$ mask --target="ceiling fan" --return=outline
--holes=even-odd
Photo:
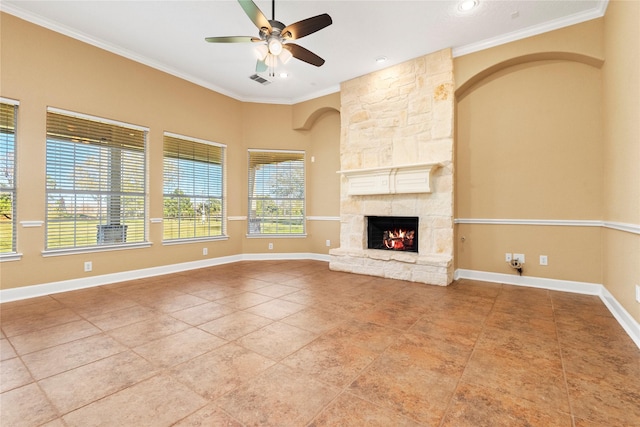
[[[205,41],[213,43],[227,43],[262,42],[256,49],[258,60],[256,66],[257,73],[269,70],[272,76],[279,57],[282,63],[286,63],[293,57],[318,67],[323,65],[325,60],[314,53],[299,45],[289,42],[301,38],[318,31],[332,24],[332,18],[326,13],[308,18],[286,26],[282,22],[275,20],[275,0],[272,0],[272,19],[268,20],[252,0],[238,0],[239,4],[251,20],[255,24],[259,31],[258,37],[242,36],[206,37]]]

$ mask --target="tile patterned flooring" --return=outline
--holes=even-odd
[[[261,425],[284,426],[640,426],[640,351],[597,297],[465,280],[441,287],[329,271],[326,263],[317,261],[260,261],[244,262],[1,304],[0,421],[1,426],[248,426]]]

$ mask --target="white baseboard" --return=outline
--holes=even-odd
[[[469,279],[481,281],[538,288],[566,292],[599,296],[602,301],[612,314],[638,347],[640,349],[640,325],[625,309],[603,285],[592,283],[560,280],[544,278],[497,273],[463,269],[457,269],[454,273],[454,279]]]
[[[82,289],[126,281],[163,275],[247,260],[315,260],[329,262],[329,255],[306,253],[261,253],[259,254],[248,254],[236,255],[162,266],[89,277],[41,284],[0,290],[0,303],[8,302]]]
[[[330,258],[328,254],[302,253],[258,253],[256,254],[244,254],[240,255],[243,261],[250,260],[259,260],[257,261],[266,260],[312,260],[329,262]]]
[[[624,309],[610,292],[602,285],[602,291],[599,297],[607,307],[612,314],[632,339],[640,349],[640,324]]]
[[[602,285],[592,283],[561,280],[511,274],[488,272],[475,270],[457,269],[454,273],[454,279],[469,279],[497,283],[538,288],[591,295],[600,295],[601,291]]]

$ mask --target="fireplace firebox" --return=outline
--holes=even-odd
[[[367,216],[367,245],[368,249],[374,249],[413,252],[418,252],[418,217],[378,216]]]

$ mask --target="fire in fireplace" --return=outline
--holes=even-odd
[[[367,245],[368,249],[375,249],[401,251],[418,252],[418,217],[411,217],[367,216]]]

